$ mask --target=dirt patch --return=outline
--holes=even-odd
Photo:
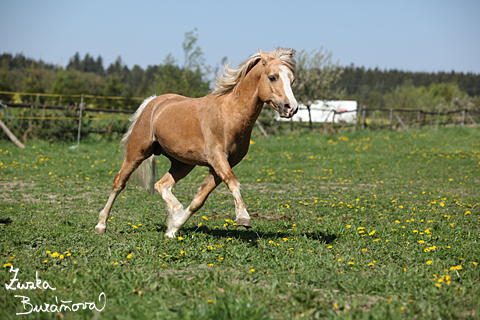
[[[38,201],[38,199],[33,198],[30,194],[25,192],[26,189],[34,187],[36,185],[33,183],[25,183],[27,182],[13,180],[13,181],[0,180],[0,201],[7,202],[17,203],[20,201],[13,199],[12,194],[22,194],[22,201]]]

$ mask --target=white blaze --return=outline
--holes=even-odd
[[[280,68],[281,70],[279,74],[280,78],[282,79],[284,91],[286,95],[292,109],[292,110],[296,110],[297,108],[297,102],[294,96],[292,91],[291,86],[289,75],[292,75],[291,71],[285,66],[281,66]]]

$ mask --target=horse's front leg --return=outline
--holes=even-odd
[[[243,200],[241,194],[241,185],[239,181],[234,174],[230,165],[228,161],[225,157],[221,156],[217,157],[212,165],[216,173],[227,185],[230,191],[234,198],[235,203],[235,207],[236,219],[237,226],[243,226],[246,228],[252,228],[251,220],[246,208],[246,205]]]

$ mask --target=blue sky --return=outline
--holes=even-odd
[[[64,1],[0,0],[0,53],[22,53],[28,57],[59,65],[66,65],[71,57],[78,51],[82,57],[87,53],[95,57],[102,55],[105,68],[119,56],[130,68],[137,64],[144,68],[148,65],[161,64],[169,52],[182,64],[183,58],[182,44],[185,32],[198,28],[199,44],[203,51],[206,63],[212,67],[219,66],[222,58],[239,63],[260,48],[265,51],[270,50],[277,46],[314,50],[323,47],[333,52],[333,59],[343,65],[353,64],[367,68],[394,69],[409,71],[455,71],[480,73],[480,0],[432,1],[428,0],[404,1],[283,1],[249,1],[142,1],[102,0]]]

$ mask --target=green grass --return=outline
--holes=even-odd
[[[57,290],[6,290],[4,285],[0,292],[0,319],[15,319],[17,313],[29,311],[15,295],[27,296],[33,305],[54,304],[58,301],[97,302],[101,291],[107,295],[106,308],[100,313],[90,310],[62,311],[63,318],[152,319],[293,319],[298,318],[381,319],[424,318],[461,319],[477,318],[480,313],[480,173],[480,129],[445,128],[438,131],[362,133],[324,136],[303,133],[263,139],[255,138],[248,155],[234,170],[242,185],[242,194],[253,220],[253,230],[237,229],[234,225],[234,200],[223,183],[214,191],[202,209],[189,220],[177,239],[165,241],[165,206],[159,195],[149,195],[131,183],[116,200],[106,234],[94,235],[98,213],[108,197],[112,181],[123,160],[115,143],[88,142],[71,151],[68,144],[31,142],[22,151],[6,141],[0,141],[0,281],[7,284],[13,276],[9,264],[19,269],[18,279],[35,282],[35,273]],[[189,203],[207,171],[203,168],[197,168],[176,186],[173,192],[185,206]],[[32,313],[24,318],[43,319],[62,318],[57,313]],[[158,157],[160,173],[168,170],[167,160]]]

